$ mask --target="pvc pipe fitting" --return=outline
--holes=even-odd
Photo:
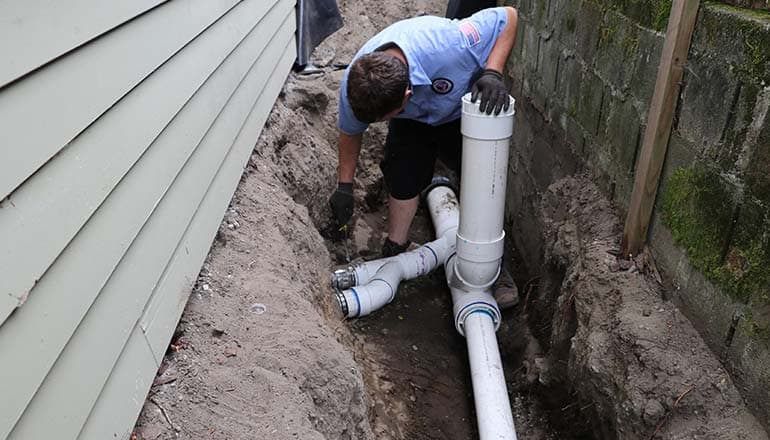
[[[395,295],[403,275],[400,265],[395,261],[390,261],[383,265],[377,272],[376,276],[365,285],[352,287],[346,290],[337,292],[337,299],[344,316],[350,318],[356,318],[365,316],[381,308],[392,301]]]
[[[469,290],[467,285],[460,280],[456,280],[452,279],[457,263],[456,255],[450,256],[445,264],[445,271],[453,302],[454,320],[456,329],[461,335],[466,336],[465,323],[468,317],[475,313],[483,313],[491,318],[495,331],[499,328],[501,321],[501,313],[497,304],[489,289],[481,290]]]

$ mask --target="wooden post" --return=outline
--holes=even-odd
[[[673,0],[672,7],[653,96],[651,103],[641,151],[635,175],[635,180],[625,225],[621,247],[621,251],[624,258],[638,254],[644,246],[646,238],[668,144],[684,66],[686,61],[699,6],[700,0]]]

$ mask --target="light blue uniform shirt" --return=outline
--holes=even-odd
[[[472,77],[484,66],[498,36],[507,23],[507,13],[503,7],[483,10],[463,20],[453,20],[430,16],[417,17],[397,22],[377,34],[362,47],[352,60],[390,43],[397,45],[406,56],[413,93],[403,111],[394,117],[415,120],[435,126],[458,119],[461,112],[461,97],[470,90]],[[356,119],[348,100],[347,89],[348,68],[345,73],[340,87],[338,128],[344,133],[354,135],[364,132],[369,125]]]

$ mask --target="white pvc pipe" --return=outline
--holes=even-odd
[[[470,363],[475,406],[480,440],[517,440],[509,401],[502,363],[495,334],[495,327],[492,317],[481,311],[477,311],[467,316],[464,325]]]
[[[470,100],[470,93],[462,98],[462,110],[461,129],[463,136],[462,171],[460,204],[461,214],[456,244],[459,261],[455,267],[456,274],[466,285],[478,289],[482,289],[491,286],[498,277],[503,254],[504,236],[503,228],[509,145],[509,141],[513,131],[514,103],[512,97],[510,108],[497,116],[485,114],[479,110],[479,102],[473,104]]]
[[[361,263],[336,271],[332,279],[333,286],[339,290],[337,297],[343,312],[347,318],[356,318],[365,316],[383,307],[392,301],[401,281],[413,279],[426,274],[443,265],[448,258],[454,251],[456,233],[459,215],[457,200],[451,188],[439,186],[433,189],[428,195],[430,210],[439,238],[412,251],[403,253],[393,257]]]
[[[426,197],[438,239],[416,250],[393,257],[360,264],[335,271],[331,282],[339,290],[338,299],[347,318],[364,316],[392,301],[401,281],[428,273],[440,265],[444,266],[453,301],[456,328],[467,340],[480,440],[517,440],[495,333],[500,324],[500,312],[489,288],[499,275],[504,241],[503,223],[509,143],[513,127],[514,104],[512,97],[510,109],[499,116],[489,116],[478,111],[478,104],[470,104],[470,94],[463,97],[462,129],[463,139],[463,163],[460,211],[453,191],[446,187],[432,188]]]

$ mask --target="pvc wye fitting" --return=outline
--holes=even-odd
[[[473,241],[462,237],[458,232],[456,246],[457,260],[454,266],[455,276],[471,290],[482,290],[492,285],[500,274],[505,235],[504,230],[499,237],[493,241],[481,242]]]

